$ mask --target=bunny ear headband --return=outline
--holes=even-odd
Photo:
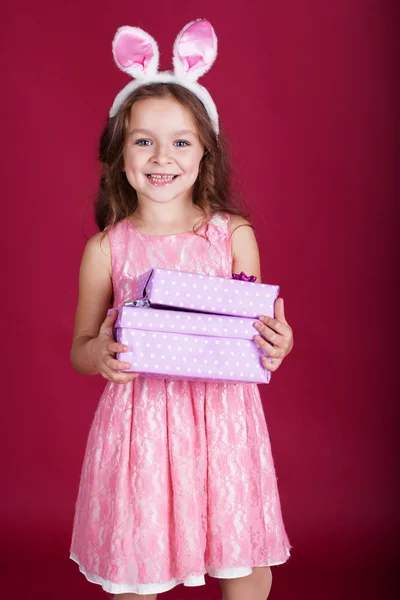
[[[208,21],[200,19],[186,25],[176,38],[173,49],[173,61],[174,71],[158,72],[159,58],[159,51],[156,41],[148,34],[140,28],[126,26],[119,28],[114,38],[112,46],[114,59],[119,68],[133,77],[134,81],[127,84],[117,95],[110,110],[110,117],[115,116],[120,107],[129,95],[140,86],[152,83],[177,83],[191,91],[204,105],[217,134],[219,130],[219,123],[217,109],[209,93],[204,87],[197,83],[197,79],[209,70],[214,62],[217,54],[217,40],[214,30]]]

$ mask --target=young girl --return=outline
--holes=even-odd
[[[96,219],[101,231],[87,242],[80,269],[79,296],[71,358],[73,366],[84,374],[100,374],[108,381],[90,429],[77,500],[70,556],[87,578],[120,599],[151,598],[178,585],[193,586],[204,585],[206,573],[219,579],[224,600],[266,600],[271,584],[270,567],[288,560],[290,545],[284,528],[267,428],[257,385],[222,382],[176,381],[147,377],[125,371],[130,365],[115,359],[115,353],[124,351],[124,346],[112,340],[117,310],[106,316],[107,309],[132,300],[138,276],[153,266],[228,278],[242,271],[261,280],[258,249],[253,230],[239,208],[232,206],[227,158],[214,103],[206,90],[196,82],[197,77],[210,67],[216,56],[216,35],[208,22],[200,20],[188,25],[179,35],[174,48],[174,74],[157,72],[158,50],[155,41],[142,30],[128,27],[118,30],[113,48],[117,64],[136,77],[116,98],[100,146],[100,158],[104,168],[96,208]],[[285,319],[282,299],[277,299],[275,318],[262,317],[255,322],[255,340],[273,358],[263,366],[274,372],[293,346],[292,331]]]

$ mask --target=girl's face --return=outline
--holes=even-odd
[[[192,191],[199,172],[199,165],[205,150],[201,142],[191,113],[173,98],[151,98],[138,101],[132,106],[128,125],[128,131],[124,149],[124,168],[128,181],[137,193],[139,202],[151,201],[158,203],[165,203],[173,200],[192,201]]]

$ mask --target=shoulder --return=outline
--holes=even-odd
[[[230,220],[231,242],[233,255],[241,253],[245,250],[249,251],[253,248],[257,248],[257,244],[253,226],[250,222],[241,216],[231,215]]]
[[[81,266],[81,271],[86,273],[90,272],[97,273],[100,271],[111,273],[111,251],[109,233],[106,231],[102,231],[92,236],[87,242],[83,254]]]
[[[244,218],[240,216],[220,211],[214,213],[209,221],[209,225],[210,224],[223,229],[230,238],[234,232],[239,229],[247,229],[253,232],[253,225],[249,221]]]
[[[249,230],[253,231],[253,226],[249,221],[242,217],[237,215],[229,215],[230,225],[230,231],[231,235],[238,229],[244,227]]]
[[[91,256],[98,256],[102,255],[111,256],[110,239],[109,233],[106,229],[105,231],[99,232],[91,237],[86,244],[84,253]]]

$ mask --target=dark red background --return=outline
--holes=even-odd
[[[115,94],[128,81],[112,62],[111,41],[118,26],[128,24],[144,27],[160,44],[162,68],[169,68],[173,41],[183,24],[201,15],[212,22],[219,38],[219,56],[213,69],[203,79],[216,101],[229,138],[243,194],[253,213],[261,250],[264,282],[281,283],[288,319],[295,332],[295,350],[262,393],[273,446],[285,522],[294,549],[289,563],[274,569],[273,600],[394,599],[394,566],[399,529],[398,498],[395,486],[397,407],[395,388],[397,362],[395,333],[398,176],[398,85],[396,1],[372,0],[219,2],[204,0],[200,8],[184,0],[147,2],[91,0],[66,4],[22,1],[2,4],[1,37],[5,59],[2,80],[2,154],[3,358],[1,514],[1,597],[40,599],[105,598],[101,588],[87,582],[68,557],[72,519],[86,437],[104,381],[78,375],[68,363],[77,293],[78,268],[86,238],[93,232],[91,204],[98,177],[96,158],[98,137]],[[210,579],[206,588],[172,590],[164,598],[221,599],[217,581]]]

